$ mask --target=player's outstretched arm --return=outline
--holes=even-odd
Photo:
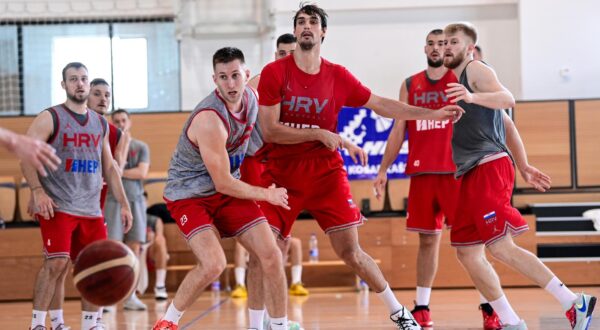
[[[474,103],[492,109],[505,109],[514,107],[515,101],[512,93],[501,84],[498,79],[494,70],[490,67],[478,61],[474,61],[466,68],[469,79],[469,83],[474,93],[469,92],[464,85],[457,83],[449,83],[448,87],[445,91],[451,102],[455,103],[461,100],[467,103]]]
[[[274,205],[289,209],[287,192],[285,188],[276,188],[273,186],[267,189],[246,184],[240,180],[235,179],[230,173],[230,165],[229,158],[226,147],[228,133],[222,121],[217,114],[211,111],[203,111],[196,115],[186,133],[190,139],[197,145],[208,172],[215,186],[215,188],[219,193],[237,198],[261,201],[266,201]]]
[[[342,139],[338,134],[319,128],[304,128],[302,129],[289,127],[284,125],[279,122],[280,114],[280,103],[270,106],[265,106],[261,105],[259,111],[259,122],[265,142],[283,144],[294,144],[312,141],[320,141],[327,147],[332,150],[342,147]]]
[[[21,167],[23,174],[31,189],[33,201],[33,212],[39,214],[45,219],[49,219],[54,217],[54,209],[58,207],[52,199],[45,192],[41,184],[35,167],[30,163],[21,160]],[[53,133],[53,123],[51,115],[48,111],[43,111],[33,121],[27,132],[27,136],[39,141],[47,141]]]
[[[387,171],[388,169],[397,157],[405,137],[406,120],[395,120],[389,135],[383,157],[376,177],[373,183],[375,195],[377,199],[381,199],[385,190],[385,186],[387,181]],[[404,81],[401,87],[399,100],[402,102],[406,102],[408,98],[408,93],[406,85]]]
[[[503,111],[503,119],[506,131],[506,139],[507,145],[513,156],[518,170],[525,181],[537,190],[543,192],[551,188],[551,178],[540,170],[530,165],[529,165],[525,148],[519,133],[511,118]]]
[[[43,141],[9,131],[0,127],[0,146],[4,147],[10,152],[16,155],[21,161],[32,165],[42,177],[48,175],[44,166],[45,166],[52,170],[56,170],[61,162],[59,158],[56,156],[54,148],[45,142]]]
[[[426,120],[436,120],[440,121],[445,120],[457,121],[461,117],[464,112],[462,108],[456,105],[449,105],[442,108],[437,111],[432,111],[428,109],[409,105],[409,104],[372,94],[364,106],[371,109],[379,115],[384,117],[405,120],[425,119]]]
[[[105,134],[103,143],[102,156],[102,164],[103,176],[109,188],[119,203],[121,208],[121,219],[125,233],[131,229],[132,223],[132,215],[128,199],[127,198],[123,187],[119,169],[115,166],[116,164],[112,156],[109,145],[108,134]]]

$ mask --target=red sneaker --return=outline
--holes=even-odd
[[[485,309],[482,303],[479,308],[481,310],[483,318],[483,326],[484,330],[498,330],[502,329],[502,326],[499,318],[495,311],[494,311],[488,303]]]
[[[411,313],[417,322],[420,326],[425,328],[425,327],[429,328],[433,326],[433,322],[431,318],[431,314],[430,310],[428,306],[415,306],[415,307],[411,312]]]
[[[158,320],[157,322],[152,329],[153,330],[178,330],[178,325],[170,321],[162,320]]]

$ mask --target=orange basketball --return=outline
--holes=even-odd
[[[75,262],[73,274],[74,278],[74,284],[84,298],[95,305],[102,306],[114,305],[130,295],[133,291],[137,282],[139,271],[139,265],[137,259],[132,251],[123,243],[111,240],[101,240],[93,243],[84,248],[78,256]]]

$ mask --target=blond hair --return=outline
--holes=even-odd
[[[467,22],[457,22],[459,23],[454,23],[449,25],[445,27],[444,32],[447,35],[453,35],[460,31],[461,31],[468,37],[472,40],[473,44],[477,44],[477,31],[475,27],[471,23]]]

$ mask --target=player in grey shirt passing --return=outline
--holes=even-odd
[[[128,150],[126,160],[123,167],[122,178],[123,186],[132,211],[133,218],[132,229],[126,234],[122,231],[122,227],[118,225],[118,216],[119,204],[112,194],[108,194],[104,211],[108,234],[108,238],[120,241],[124,241],[139,258],[141,244],[146,241],[146,229],[147,225],[146,212],[146,203],[143,194],[143,180],[147,175],[149,167],[150,153],[147,144],[139,140],[131,138],[129,145],[124,147]],[[123,109],[118,109],[111,113],[111,119],[114,125],[126,134],[130,134],[132,122],[128,112]],[[144,310],[148,307],[138,299],[134,291],[129,299],[125,301],[124,308],[131,310]]]

